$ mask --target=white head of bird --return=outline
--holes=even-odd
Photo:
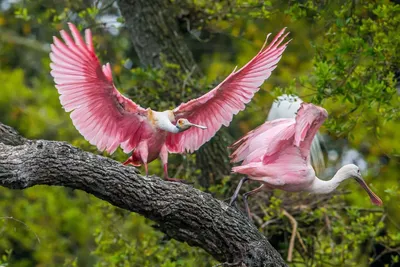
[[[318,179],[319,178],[315,179],[308,191],[318,194],[327,194],[331,192],[337,188],[341,182],[350,178],[354,178],[363,188],[368,194],[370,198],[372,203],[379,206],[383,203],[381,199],[370,189],[362,177],[359,167],[353,164],[347,164],[339,169],[331,180],[326,181]]]
[[[192,127],[196,127],[205,130],[203,129],[207,129],[207,127],[191,123],[189,120],[182,118],[180,119],[178,119],[175,126],[178,128],[178,132],[183,132],[183,131],[187,130]]]
[[[149,112],[151,120],[154,126],[162,130],[173,133],[177,133],[185,131],[191,128],[192,127],[196,127],[204,130],[208,128],[205,126],[200,125],[192,123],[187,119],[185,118],[180,118],[176,120],[176,119],[172,111],[168,110],[169,111],[159,112],[150,110]],[[176,121],[175,125],[172,123]]]

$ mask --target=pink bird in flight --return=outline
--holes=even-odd
[[[282,44],[288,33],[284,34],[285,29],[281,30],[266,48],[267,39],[258,54],[239,70],[234,70],[226,79],[213,89],[204,95],[181,105],[174,109],[161,112],[143,108],[121,94],[114,85],[111,70],[109,63],[101,66],[94,50],[90,28],[85,30],[85,42],[74,24],[68,23],[73,38],[64,30],[59,31],[64,42],[54,36],[50,54],[51,62],[51,72],[60,96],[60,101],[64,109],[68,112],[72,111],[70,116],[74,125],[84,138],[94,145],[101,151],[105,150],[111,154],[120,146],[126,154],[132,152],[131,157],[123,164],[131,164],[137,167],[144,163],[146,175],[148,175],[148,163],[159,157],[163,165],[165,179],[171,181],[180,181],[179,179],[169,178],[167,166],[168,153],[182,153],[195,151],[212,138],[222,125],[228,126],[234,115],[245,108],[245,104],[249,102],[262,84],[276,67],[289,41]]]
[[[310,152],[311,144],[318,130],[328,116],[327,110],[308,103],[303,102],[300,107],[295,118],[285,119],[278,119],[266,122],[257,128],[247,134],[231,146],[234,150],[231,156],[231,162],[238,162],[243,161],[241,166],[233,167],[232,172],[248,175],[245,178],[241,179],[231,199],[230,205],[237,199],[240,188],[244,182],[248,179],[261,182],[259,187],[243,195],[246,212],[250,219],[250,211],[248,206],[247,197],[263,190],[269,190],[278,189],[291,192],[298,192],[303,191],[318,194],[327,194],[332,192],[338,187],[340,183],[349,178],[354,178],[367,192],[373,204],[378,205],[382,205],[382,201],[368,186],[361,176],[359,168],[353,164],[346,165],[339,169],[332,179],[327,181],[319,179],[316,175],[310,161]]]

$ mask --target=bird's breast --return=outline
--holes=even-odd
[[[147,111],[147,116],[150,123],[153,127],[156,127],[157,125],[157,117],[155,115],[154,111],[153,111],[149,108]]]

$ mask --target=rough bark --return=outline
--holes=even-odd
[[[162,64],[161,55],[164,55],[166,60],[170,63],[179,65],[183,73],[190,74],[190,79],[196,79],[204,77],[194,60],[191,52],[184,40],[182,35],[179,30],[173,8],[168,0],[117,0],[118,5],[122,15],[125,19],[125,23],[131,34],[131,38],[136,52],[142,64],[148,66],[155,68],[163,68]],[[202,186],[207,188],[218,179],[230,173],[230,166],[227,147],[231,139],[227,132],[222,130],[218,132],[214,138],[200,149],[196,154],[196,162],[197,166],[202,172],[199,182]],[[172,77],[172,80],[176,83],[171,85],[171,99],[164,99],[164,101],[169,101],[176,106],[189,99],[178,99],[172,98],[181,91],[183,82],[180,77]],[[205,92],[200,89],[192,88],[189,98],[198,97]]]
[[[252,223],[237,210],[205,193],[185,184],[166,182],[158,177],[142,177],[135,168],[125,166],[111,159],[83,151],[64,142],[40,140],[28,140],[18,135],[13,129],[0,123],[0,185],[12,189],[23,189],[38,185],[62,186],[82,190],[121,208],[141,214],[159,224],[159,229],[170,237],[204,249],[218,260],[222,262],[237,263],[237,267],[243,263],[247,266],[286,266],[280,255]]]
[[[184,72],[191,72],[194,65],[196,65],[191,52],[185,43],[182,36],[179,31],[171,5],[167,0],[118,0],[118,5],[127,27],[131,33],[131,38],[137,54],[142,64],[146,66],[150,66],[155,68],[159,68],[163,67],[161,60],[161,54],[165,55],[168,62],[179,65]],[[193,72],[193,78],[200,78],[202,75],[198,67]]]

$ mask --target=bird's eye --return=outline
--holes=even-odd
[[[183,124],[183,120],[181,119],[179,119],[178,122],[179,125],[182,125]]]
[[[358,168],[357,173],[360,173],[360,170]]]

